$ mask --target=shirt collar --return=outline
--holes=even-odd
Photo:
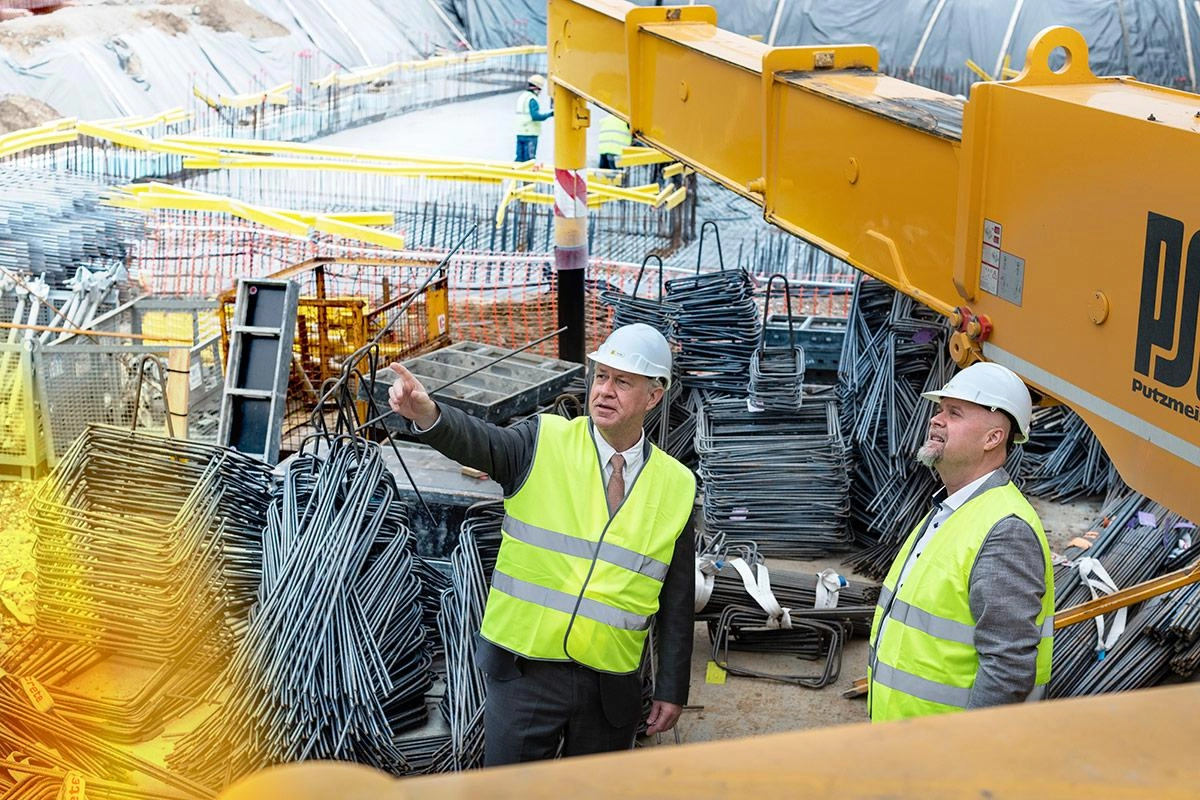
[[[942,504],[946,506],[952,511],[956,510],[972,497],[975,492],[997,471],[994,470],[983,475],[964,486],[951,495],[945,496],[944,486],[935,497],[935,500],[941,499]]]
[[[629,449],[621,452],[625,462],[625,474],[630,474],[641,464],[645,439],[644,430],[637,443]],[[601,466],[606,468],[612,455],[618,451],[610,444],[593,424],[590,429],[598,452]]]

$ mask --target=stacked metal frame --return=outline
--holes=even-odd
[[[790,558],[809,558],[847,551],[852,541],[848,526],[850,510],[849,454],[838,424],[837,403],[830,397],[816,396],[794,413],[748,410],[745,399],[708,399],[699,415],[696,439],[700,475],[704,483],[703,509],[706,535],[755,540],[762,555]]]
[[[940,388],[954,371],[947,345],[947,329],[940,316],[881,282],[861,276],[855,289],[844,342],[837,393],[840,405],[842,430],[853,457],[851,528],[861,549],[846,561],[862,574],[882,579],[905,537],[930,508],[929,501],[939,484],[936,474],[915,462],[914,455],[924,440],[934,404],[921,398],[922,392]]]

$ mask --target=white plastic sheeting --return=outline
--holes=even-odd
[[[866,43],[880,50],[882,68],[894,75],[913,68],[912,80],[945,91],[962,92],[977,78],[965,65],[969,58],[990,74],[997,76],[1007,54],[1010,67],[1021,68],[1029,42],[1042,29],[1055,24],[1078,28],[1089,44],[1092,70],[1101,75],[1131,75],[1143,81],[1196,91],[1200,56],[1200,6],[1192,0],[933,0],[708,0],[705,4],[716,7],[720,26],[743,35],[756,35],[769,42],[775,25],[775,46]],[[440,0],[465,22],[467,35],[478,48],[545,41],[545,4],[524,0]],[[654,0],[633,0],[637,5],[654,6]]]
[[[452,29],[428,0],[246,0],[248,5],[286,28],[286,35],[256,40],[236,32],[218,32],[193,22],[186,35],[173,35],[152,26],[128,31],[118,36],[98,35],[48,42],[26,57],[0,52],[0,93],[33,96],[49,104],[63,115],[91,119],[154,113],[188,103],[193,84],[206,94],[241,94],[275,86],[289,81],[304,82],[338,69],[350,69],[424,57],[460,47]]]
[[[1190,0],[972,0],[859,0],[853,4],[840,0],[711,0],[708,4],[717,8],[720,26],[745,35],[761,35],[766,42],[776,13],[780,14],[774,45],[797,45],[867,43],[880,50],[881,65],[888,73],[903,75],[904,70],[915,67],[913,80],[946,91],[961,91],[977,78],[965,68],[969,58],[990,74],[997,75],[1006,55],[1012,68],[1021,69],[1029,43],[1040,30],[1053,24],[1077,28],[1089,44],[1091,68],[1099,75],[1131,75],[1143,81],[1196,91],[1195,65],[1200,62],[1200,8]],[[638,5],[655,5],[643,0]]]

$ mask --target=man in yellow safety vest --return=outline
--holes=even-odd
[[[939,404],[916,458],[937,471],[945,486],[934,497],[934,506],[905,541],[884,582],[872,626],[868,659],[869,711],[874,722],[1040,699],[1050,679],[1054,601],[1053,572],[1048,544],[1038,516],[1011,481],[1003,466],[1011,446],[1027,441],[1033,407],[1025,384],[1008,369],[996,363],[976,363],[955,375],[941,390],[922,395]]]
[[[588,357],[594,366],[587,416],[570,420],[546,413],[504,429],[432,400],[420,382],[400,364],[390,365],[397,376],[389,392],[390,409],[411,421],[415,434],[439,451],[498,480],[505,494],[501,545],[476,646],[476,660],[486,675],[485,766],[551,758],[560,749],[569,756],[631,748],[642,711],[639,669],[651,621],[655,619],[658,666],[653,704],[646,721],[648,734],[672,729],[687,701],[693,633],[695,477],[689,469],[648,441],[642,428],[646,414],[661,402],[671,379],[671,350],[665,338],[651,326],[639,323],[618,328]]]
[[[516,104],[516,162],[523,163],[536,158],[538,141],[543,121],[552,117],[554,112],[552,108],[547,112],[541,112],[537,96],[545,89],[546,80],[541,74],[531,74],[528,79],[526,88],[518,97]]]
[[[610,114],[604,118],[600,124],[598,148],[599,152],[599,168],[604,169],[617,169],[617,160],[624,148],[629,147],[632,141],[631,131],[629,125],[619,117]]]

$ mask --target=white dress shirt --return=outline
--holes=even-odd
[[[624,458],[625,462],[623,470],[625,493],[626,498],[637,476],[644,465],[643,451],[645,436],[643,432],[637,443],[632,447],[620,453]],[[597,449],[603,472],[604,485],[607,486],[613,470],[610,460],[613,455],[618,452],[603,436],[594,424],[590,426]]]

